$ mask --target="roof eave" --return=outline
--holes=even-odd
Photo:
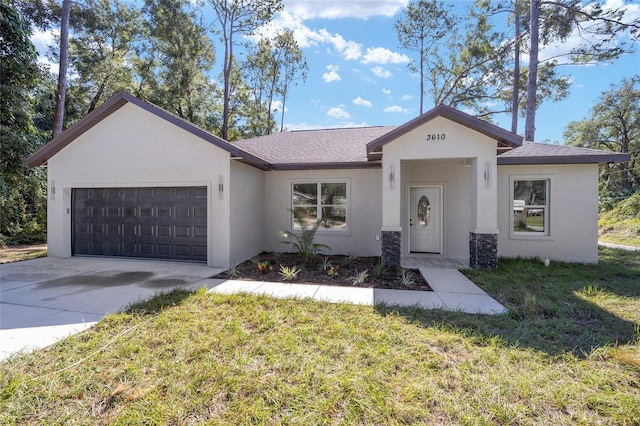
[[[630,154],[611,153],[613,154],[593,155],[557,156],[539,156],[517,157],[497,157],[497,165],[518,165],[541,164],[601,164],[615,162],[626,162],[630,160]]]
[[[380,168],[381,164],[378,162],[373,162],[363,161],[361,162],[333,162],[311,163],[286,163],[272,164],[271,169],[275,171],[311,170],[324,170],[347,169],[359,169]]]
[[[443,117],[463,125],[488,136],[505,146],[517,147],[522,145],[522,138],[518,135],[453,108],[441,104],[429,111],[400,126],[395,129],[368,143],[366,147],[368,153],[413,130],[425,123],[439,116]]]

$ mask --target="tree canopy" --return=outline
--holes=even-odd
[[[564,135],[568,145],[600,149],[631,154],[631,161],[627,163],[619,163],[603,169],[601,184],[603,190],[612,193],[628,193],[640,190],[640,75],[635,75],[622,81],[619,85],[612,85],[610,90],[603,92],[600,96],[599,100],[591,109],[591,115],[582,120],[569,123],[566,128]]]

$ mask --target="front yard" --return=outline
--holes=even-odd
[[[248,295],[230,296],[175,291],[134,306],[125,313],[109,316],[92,329],[46,349],[0,363],[0,424],[433,424],[612,424],[640,424],[640,255],[601,248],[598,266],[553,263],[548,268],[536,261],[502,260],[497,271],[466,271],[469,277],[510,310],[506,316],[486,316],[434,311],[329,304],[300,300],[278,300]]]

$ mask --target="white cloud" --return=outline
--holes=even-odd
[[[390,95],[392,93],[391,90],[387,89],[382,89],[383,94],[388,95]]]
[[[51,61],[48,57],[49,50],[49,46],[55,44],[54,36],[59,36],[59,30],[57,29],[46,31],[42,31],[36,29],[31,37],[31,41],[34,45],[38,53],[38,62],[46,66],[53,74],[58,74],[59,68],[59,64]]]
[[[329,65],[325,68],[329,71],[328,72],[323,73],[322,77],[325,82],[330,83],[336,81],[341,81],[341,77],[339,75],[337,71],[339,71],[339,67],[334,65]]]
[[[407,112],[409,111],[405,109],[400,106],[394,105],[392,106],[390,106],[384,109],[384,112],[389,113],[396,113]]]
[[[404,95],[403,95],[401,99],[403,100],[401,101],[406,101],[411,100],[415,97],[414,96],[406,94]]]
[[[346,128],[369,127],[371,126],[365,121],[358,123],[351,121],[343,122],[336,124],[324,125],[326,124],[310,124],[306,122],[294,123],[288,123],[285,127],[286,131],[295,131],[318,130]]]
[[[408,0],[378,0],[374,1],[368,0],[330,1],[331,0],[284,0],[285,11],[300,16],[304,19],[322,18],[327,19],[352,18],[366,19],[373,16],[383,16],[390,17],[396,14],[399,10],[407,5]]]
[[[327,112],[327,116],[334,118],[340,119],[342,120],[350,118],[351,116],[350,114],[339,107],[332,107],[334,108],[330,108]]]
[[[346,60],[358,60],[362,55],[362,45],[354,41],[345,39],[342,35],[335,33],[330,33],[327,29],[313,30],[304,24],[304,17],[293,14],[285,10],[277,15],[276,18],[266,25],[259,29],[251,39],[255,42],[263,37],[272,38],[277,34],[285,30],[290,30],[294,32],[294,37],[300,48],[306,48],[323,45],[327,45]]]
[[[283,107],[282,101],[278,100],[274,100],[271,105],[271,111],[274,112],[281,112],[282,110],[282,105]],[[286,108],[285,106],[285,112],[289,111],[288,110],[287,106]]]
[[[368,108],[372,106],[372,104],[371,102],[360,97],[358,97],[352,100],[355,105],[363,106]]]
[[[386,48],[377,47],[379,48],[368,48],[361,62],[364,64],[376,63],[377,64],[386,64],[390,63],[397,64],[405,64],[411,62],[408,56],[394,52]]]
[[[393,74],[389,71],[382,67],[378,66],[371,68],[372,73],[377,77],[380,78],[389,78],[393,76]]]

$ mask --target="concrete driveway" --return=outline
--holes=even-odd
[[[158,292],[167,291],[176,287],[195,290],[203,286],[202,280],[220,273],[222,269],[211,268],[203,264],[146,260],[79,257],[66,258],[43,258],[0,265],[0,361],[17,352],[45,347],[61,339],[90,327],[107,314],[120,311],[132,302],[146,299]]]

